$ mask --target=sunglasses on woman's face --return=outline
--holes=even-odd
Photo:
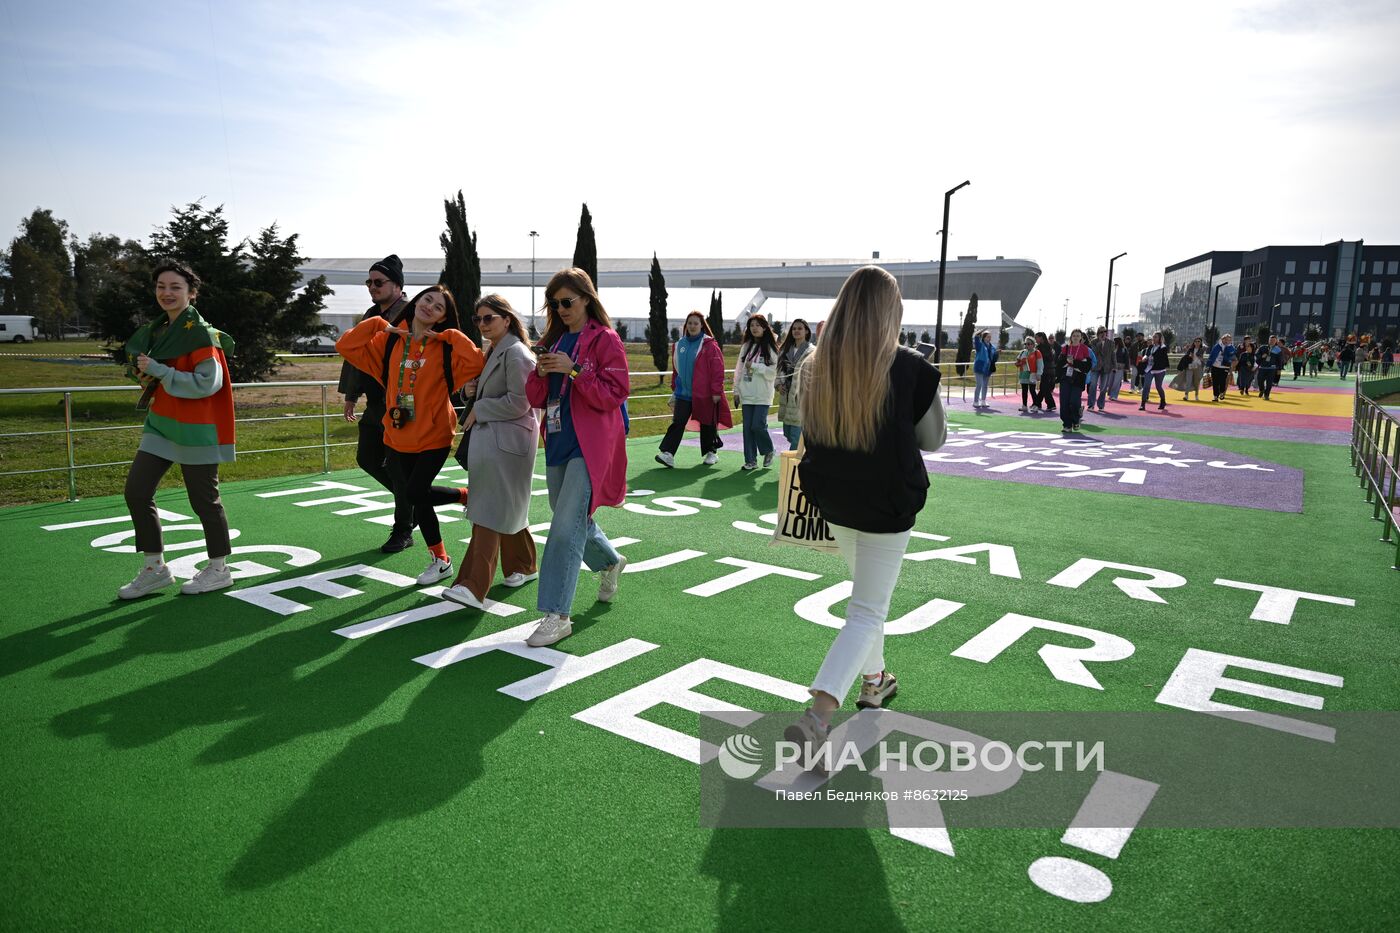
[[[565,309],[571,309],[575,303],[582,301],[582,298],[565,298],[563,299],[548,299],[548,306],[551,311],[557,311],[561,306]]]
[[[478,326],[492,321],[502,316],[492,313],[486,313],[488,314],[475,315],[470,319]]]
[[[378,288],[388,284],[389,280],[381,278],[367,278],[364,283],[367,287]]]

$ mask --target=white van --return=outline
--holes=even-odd
[[[35,318],[31,316],[7,315],[0,315],[0,342],[22,343],[36,339],[37,335],[34,323]]]

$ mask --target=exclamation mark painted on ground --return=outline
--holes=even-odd
[[[1158,784],[1110,771],[1101,773],[1061,840],[1065,844],[1111,859],[1116,859],[1158,790]],[[1084,862],[1069,858],[1048,856],[1037,859],[1029,868],[1028,873],[1033,883],[1047,893],[1078,903],[1098,903],[1109,897],[1113,889],[1111,880],[1100,870]]]

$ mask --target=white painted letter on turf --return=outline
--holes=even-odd
[[[821,575],[739,558],[726,557],[717,559],[716,562],[742,568],[720,578],[683,590],[687,594],[704,597],[710,597],[745,584],[750,583],[770,575],[777,575],[805,581],[813,581],[819,579]]]
[[[1077,589],[1103,569],[1125,570],[1146,575],[1150,579],[1140,580],[1124,577],[1115,577],[1111,582],[1125,594],[1137,600],[1166,604],[1166,600],[1153,591],[1158,588],[1177,588],[1186,585],[1186,579],[1178,574],[1142,566],[1086,558],[1082,558],[1046,582],[1050,585]]]
[[[716,711],[752,715],[725,718],[737,726],[746,725],[764,715],[696,692],[692,689],[712,679],[719,679],[774,695],[794,703],[811,700],[808,689],[795,683],[707,659],[699,659],[575,714],[573,718],[699,765],[713,759],[718,753],[718,747],[700,739],[642,719],[639,715],[656,706],[666,704],[697,713]]]
[[[633,638],[582,656],[571,655],[550,647],[536,648],[526,646],[525,641],[538,625],[539,619],[500,632],[470,640],[455,646],[415,658],[417,663],[437,669],[494,651],[501,651],[546,665],[548,670],[502,687],[497,691],[524,701],[532,700],[657,648],[655,644]]]
[[[362,595],[359,590],[334,582],[338,579],[357,576],[399,587],[413,586],[416,582],[414,578],[363,564],[349,566],[271,582],[230,592],[227,595],[284,616],[308,610],[312,607],[276,594],[290,590],[305,589],[338,599]]]
[[[802,599],[794,607],[795,614],[807,621],[830,628],[841,629],[845,620],[832,614],[831,609],[835,604],[850,597],[853,591],[853,581],[843,581]],[[937,623],[964,607],[963,603],[935,598],[898,618],[887,620],[884,627],[884,635],[899,635],[916,633]]]
[[[911,561],[924,561],[936,559],[974,565],[978,564],[976,558],[967,555],[983,552],[987,553],[990,574],[1017,579],[1022,578],[1014,548],[1006,545],[991,543],[977,543],[977,544],[958,546],[911,553],[905,555],[905,559]]]
[[[1220,586],[1257,592],[1261,594],[1250,616],[1252,620],[1263,621],[1281,624],[1289,624],[1301,598],[1348,607],[1355,607],[1354,599],[1294,590],[1286,588],[1247,583],[1225,579],[1216,579],[1214,583]]]
[[[1049,644],[1042,646],[1038,653],[1057,680],[1099,690],[1104,689],[1083,662],[1107,662],[1125,659],[1134,653],[1134,645],[1123,637],[1089,628],[1016,614],[1008,613],[953,651],[951,656],[989,663],[1024,635],[1036,628],[1069,634],[1090,640],[1091,646],[1078,648]]]
[[[1339,688],[1343,686],[1343,677],[1295,667],[1191,648],[1186,653],[1155,700],[1161,704],[1191,711],[1246,713],[1244,719],[1260,726],[1330,743],[1335,741],[1335,728],[1276,714],[1259,712],[1212,700],[1216,690],[1223,690],[1309,709],[1323,709],[1324,697],[1226,677],[1224,673],[1230,666]]]

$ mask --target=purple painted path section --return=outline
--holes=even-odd
[[[1178,438],[1100,435],[1092,437],[1033,431],[986,431],[975,427],[951,426],[948,441],[939,452],[924,455],[930,473],[1009,480],[1015,482],[1280,511],[1302,512],[1303,471],[1270,462],[1257,460]]]
[[[1134,435],[1063,436],[1058,432],[1026,430],[991,431],[959,424],[950,425],[948,442],[940,451],[924,456],[929,473],[981,478],[1076,489],[1289,512],[1302,512],[1303,471],[1179,439]],[[720,435],[726,451],[742,451],[742,435],[737,431]],[[790,448],[780,432],[770,430],[776,452]],[[683,442],[684,447],[698,448],[698,438],[690,437]]]

